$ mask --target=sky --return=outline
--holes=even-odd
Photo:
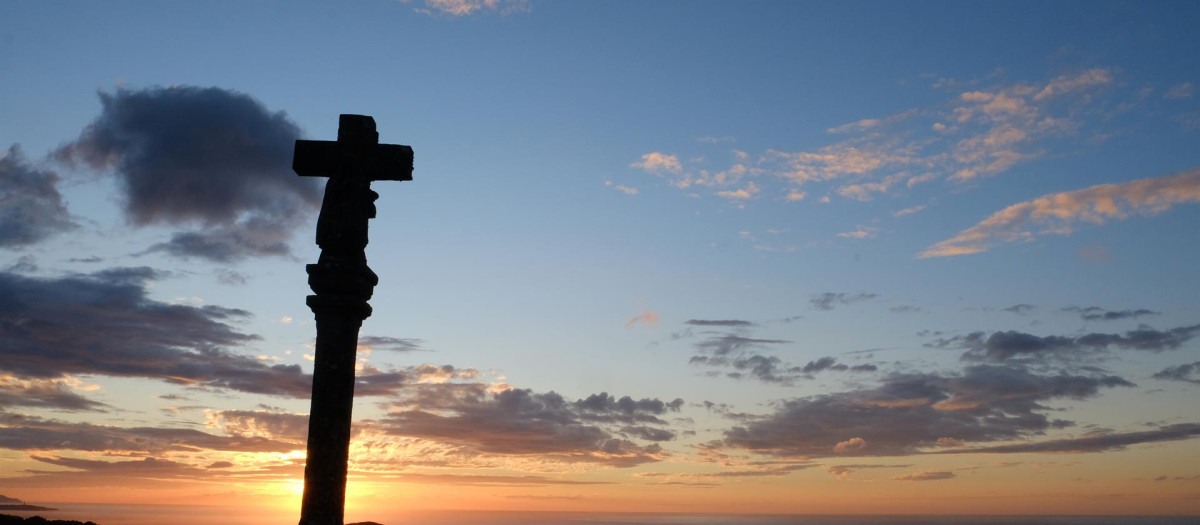
[[[151,2],[0,2],[0,494],[32,503],[170,503],[271,511],[279,523],[298,516],[315,333],[304,266],[320,254],[312,239],[324,183],[290,171],[294,139],[334,140],[339,114],[373,115],[382,142],[415,148],[413,181],[381,183],[366,258],[380,278],[359,341],[347,518],[373,519],[428,509],[856,514],[1200,514],[1200,232],[1200,39],[1195,2],[900,2],[437,0]]]

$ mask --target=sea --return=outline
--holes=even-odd
[[[766,515],[654,513],[538,512],[506,511],[448,511],[405,511],[391,515],[359,516],[347,515],[347,522],[372,521],[387,525],[1200,525],[1200,516],[1082,516],[884,515],[857,516],[847,515]],[[54,507],[55,511],[6,511],[2,513],[27,517],[37,515],[47,519],[89,521],[104,525],[296,525],[298,515],[283,516],[276,512],[249,512],[243,507],[166,505],[72,504],[45,504]]]

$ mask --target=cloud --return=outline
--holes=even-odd
[[[846,305],[876,298],[878,294],[870,293],[845,293],[823,292],[825,293],[815,294],[810,298],[810,302],[815,309],[824,310],[832,310],[838,305]]]
[[[59,451],[68,450],[88,452],[159,454],[170,452],[188,452],[200,449],[233,452],[269,452],[284,453],[303,448],[302,442],[282,441],[262,436],[219,436],[192,429],[145,427],[122,428],[113,426],[53,421],[9,415],[0,428],[0,448],[29,451]]]
[[[966,335],[938,339],[925,345],[930,347],[967,349],[962,356],[963,360],[996,362],[1060,360],[1072,361],[1112,347],[1117,349],[1159,352],[1176,349],[1200,335],[1200,324],[1159,330],[1144,326],[1121,334],[1093,332],[1077,336],[1041,336],[1015,331],[999,331],[985,336],[985,332],[974,332]]]
[[[749,327],[756,326],[752,322],[744,320],[710,320],[690,319],[684,323],[691,326],[718,327],[728,327],[732,328],[741,327]]]
[[[649,173],[672,173],[677,174],[682,171],[682,165],[677,156],[665,154],[657,152],[653,152],[642,155],[641,160],[633,163],[629,166],[641,169]]]
[[[495,12],[506,15],[518,12],[528,12],[531,8],[530,0],[423,0],[424,8],[417,8],[415,11],[430,15],[442,15],[455,17],[479,14],[486,12]],[[400,0],[404,3],[409,3],[414,0]]]
[[[918,205],[893,212],[893,217],[899,218],[917,213],[923,210],[928,206],[924,205]]]
[[[658,313],[653,311],[648,310],[628,320],[625,324],[625,328],[632,328],[638,324],[642,324],[651,328],[656,327],[659,321],[660,317]]]
[[[307,398],[312,379],[296,365],[267,365],[250,356],[234,353],[229,350],[257,340],[257,336],[241,332],[235,325],[251,315],[246,311],[210,305],[201,307],[164,303],[147,298],[146,284],[161,277],[163,273],[145,268],[113,268],[92,273],[42,279],[0,272],[0,325],[5,333],[5,344],[0,346],[0,370],[31,378],[52,379],[68,374],[78,374],[152,378],[183,385]]]
[[[1113,78],[1111,72],[1105,69],[1094,68],[1075,75],[1066,75],[1057,77],[1047,84],[1033,97],[1039,101],[1074,91],[1094,86],[1112,84]]]
[[[1025,315],[1032,311],[1036,309],[1035,305],[1024,303],[1020,303],[1001,309],[1003,311],[1013,313],[1019,315]]]
[[[911,117],[919,113],[917,109],[912,109],[881,119],[869,118],[827,129],[827,133],[834,134],[838,134],[852,132],[860,132],[887,125],[893,124]]]
[[[1164,98],[1176,100],[1192,98],[1195,91],[1194,85],[1189,82],[1184,82],[1173,86],[1166,91]]]
[[[737,351],[761,345],[790,343],[792,341],[782,340],[749,338],[734,334],[717,334],[702,341],[697,342],[694,346],[701,352],[717,356],[725,356]]]
[[[1200,384],[1200,361],[1191,363],[1178,365],[1168,367],[1152,375],[1152,377],[1158,379],[1187,382],[1195,384]]]
[[[1164,426],[1154,430],[1119,433],[1099,433],[1080,437],[985,447],[946,450],[933,453],[940,454],[984,453],[1084,453],[1123,449],[1128,446],[1137,444],[1184,440],[1200,437],[1200,424],[1191,423]]]
[[[1164,212],[1179,204],[1200,201],[1200,169],[1194,169],[1174,175],[1144,179],[1118,184],[1104,184],[1077,190],[1052,194],[1012,205],[992,215],[976,225],[949,239],[937,243],[918,254],[918,258],[941,257],[979,253],[990,249],[1001,243],[1026,242],[1043,235],[1069,235],[1081,223],[1101,225],[1111,220],[1122,220],[1134,215],[1148,216]]]
[[[53,155],[62,161],[111,172],[120,183],[126,217],[132,225],[165,224],[198,228],[175,233],[169,241],[150,248],[180,257],[194,257],[223,262],[254,256],[287,255],[292,230],[305,223],[321,202],[320,183],[315,179],[296,176],[290,169],[294,141],[300,137],[300,129],[282,112],[271,113],[258,101],[245,94],[214,87],[182,86],[139,90],[119,88],[113,93],[99,92],[103,112],[85,128],[77,140],[58,149]]]
[[[772,148],[755,155],[739,149],[727,165],[704,166],[708,155],[697,155],[685,168],[674,155],[651,153],[633,166],[669,177],[674,185],[694,195],[693,185],[708,187],[717,196],[742,200],[754,195],[748,183],[761,193],[789,203],[806,197],[802,185],[835,184],[832,192],[845,198],[864,201],[879,195],[908,192],[918,185],[939,180],[963,183],[1006,172],[1023,162],[1042,157],[1087,126],[1104,125],[1098,116],[1105,111],[1087,109],[1091,104],[1115,105],[1109,98],[1101,98],[1105,87],[1115,85],[1116,75],[1109,69],[1095,68],[1039,82],[981,86],[971,91],[957,91],[949,98],[928,107],[910,109],[882,117],[866,118],[826,129],[833,141],[810,149],[794,150]]]
[[[242,286],[247,284],[249,277],[244,274],[228,268],[222,268],[214,271],[218,283],[231,286]]]
[[[949,471],[922,471],[893,477],[890,479],[900,481],[930,481],[952,479],[956,477],[956,473]]]
[[[385,350],[403,352],[421,350],[423,341],[419,339],[409,338],[399,338],[384,336],[364,336],[360,335],[358,339],[358,347],[365,347],[375,350]]]
[[[900,464],[896,465],[878,464],[846,464],[842,465],[830,465],[826,466],[826,470],[837,478],[848,479],[850,474],[858,470],[865,469],[903,468],[907,468],[913,466],[910,464]]]
[[[605,181],[605,187],[611,187],[616,190],[627,195],[637,195],[639,192],[638,188],[629,186],[621,185],[615,185],[610,181]]]
[[[984,443],[1040,435],[1051,429],[1071,425],[1068,421],[1048,419],[1045,402],[1057,399],[1083,399],[1094,397],[1101,389],[1133,385],[1117,376],[1089,375],[1038,375],[1023,369],[1004,366],[980,365],[966,368],[961,374],[889,374],[878,388],[792,399],[778,402],[774,413],[750,418],[725,431],[722,446],[781,457],[810,458],[852,455],[861,456],[899,456],[921,453],[951,439],[972,443]]]
[[[307,439],[308,415],[256,410],[225,410],[208,413],[208,426],[220,429],[228,435],[238,438],[264,438],[303,447]]]
[[[735,190],[718,191],[717,196],[729,199],[738,200],[745,200],[750,199],[760,192],[760,188],[755,183],[751,181],[745,187]]]
[[[616,467],[630,467],[645,463],[659,461],[665,457],[659,444],[640,445],[629,439],[615,436],[622,433],[634,438],[658,442],[675,437],[660,416],[680,409],[683,400],[668,402],[652,399],[617,398],[606,393],[596,394],[582,400],[570,401],[555,392],[538,393],[525,389],[511,389],[492,393],[482,384],[441,384],[423,386],[413,389],[410,398],[394,402],[388,415],[380,421],[381,428],[391,435],[422,438],[456,446],[477,454],[508,456],[532,456],[544,461],[563,463],[593,463]]]
[[[878,234],[878,229],[870,227],[859,225],[854,231],[837,233],[836,236],[840,238],[863,239],[876,237]]]
[[[748,337],[745,333],[747,328],[757,326],[748,321],[736,320],[693,320],[686,322],[692,326],[715,326],[735,329],[741,333],[706,332],[709,336],[693,345],[698,353],[689,359],[689,364],[728,370],[723,375],[737,379],[748,378],[775,384],[790,385],[799,380],[814,378],[815,374],[825,371],[875,372],[878,368],[870,363],[851,366],[838,362],[834,357],[821,357],[802,366],[789,363],[778,357],[761,354],[753,350],[770,345],[790,343],[792,341]],[[685,333],[690,336],[690,328]]]
[[[34,378],[22,378],[0,373],[0,410],[12,407],[22,407],[66,411],[103,411],[108,405],[88,399],[73,391],[70,385],[77,380],[69,377],[62,377],[50,379]]]
[[[1131,309],[1115,311],[1102,308],[1097,306],[1083,307],[1070,306],[1062,308],[1062,311],[1075,313],[1079,314],[1082,319],[1088,321],[1110,321],[1127,319],[1131,319],[1144,316],[1155,316],[1160,314],[1160,312],[1144,309]]]
[[[25,254],[20,257],[14,262],[2,270],[6,272],[28,274],[37,273],[39,268],[36,262],[36,257],[30,254]]]
[[[55,172],[35,168],[28,163],[18,145],[14,144],[0,156],[0,247],[12,248],[25,246],[39,242],[53,235],[76,228],[76,224],[71,220],[67,208],[57,187],[59,178]]]

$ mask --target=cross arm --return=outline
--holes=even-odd
[[[333,141],[296,140],[293,162],[293,171],[301,176],[336,176],[344,169],[353,169],[356,173],[370,180],[401,181],[411,181],[413,168],[413,150],[409,145],[373,144],[363,150],[354,152],[347,151],[343,145]]]

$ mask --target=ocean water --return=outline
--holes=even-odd
[[[1200,516],[912,516],[737,515],[731,514],[538,512],[488,511],[413,511],[372,517],[348,516],[348,521],[369,520],[388,525],[821,525],[1200,525]],[[8,511],[3,513],[25,516],[39,515],[49,519],[92,521],[100,525],[295,525],[299,515],[282,515],[277,511],[249,511],[242,507],[165,505],[60,504],[47,503],[57,511],[26,512]]]

